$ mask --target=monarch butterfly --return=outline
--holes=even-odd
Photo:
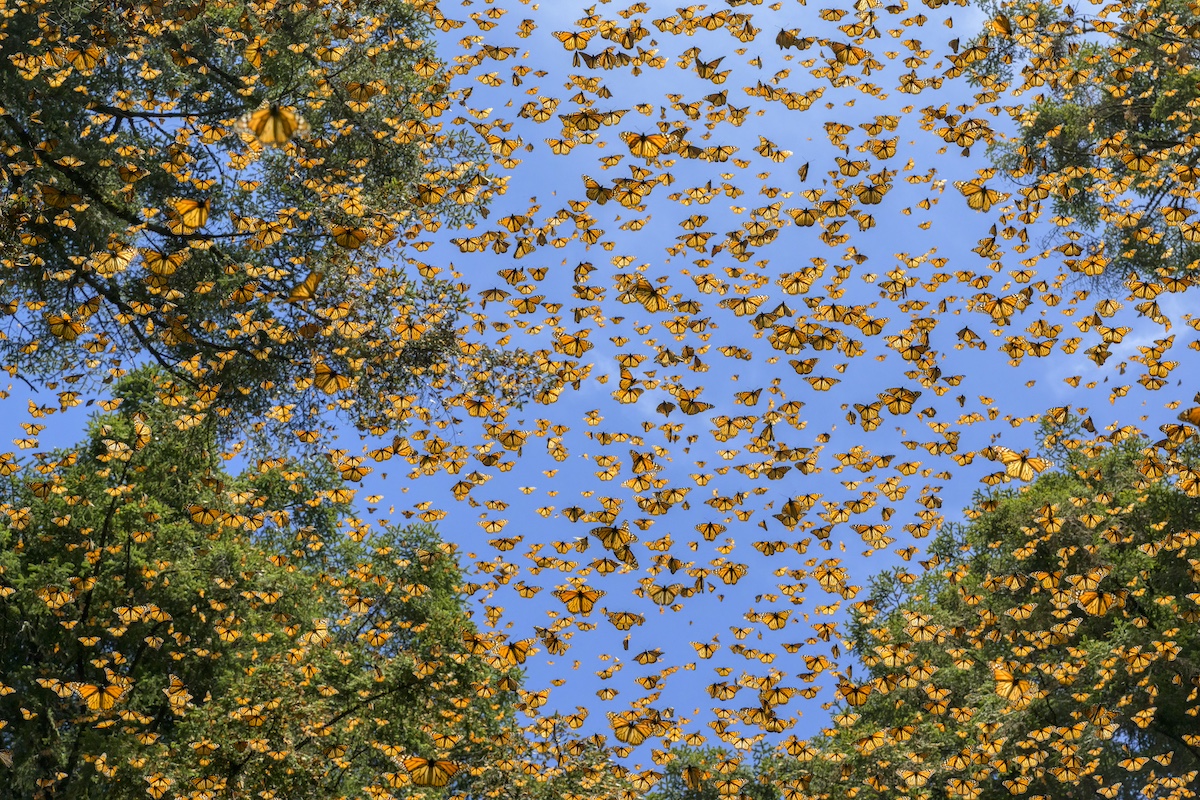
[[[1008,609],[1005,614],[1017,620],[1023,620],[1029,618],[1037,607],[1036,603],[1025,604]]]
[[[990,189],[984,184],[973,182],[955,182],[955,185],[967,200],[968,207],[974,210],[987,211],[996,203],[1005,199],[1010,195]]]
[[[1157,162],[1156,154],[1140,150],[1135,152],[1131,150],[1121,154],[1121,160],[1129,170],[1137,172],[1145,172],[1150,170]]]
[[[606,593],[604,591],[588,588],[575,588],[577,589],[562,590],[555,592],[555,596],[559,598],[566,606],[569,613],[586,615],[591,612],[596,601]]]
[[[341,247],[352,250],[360,247],[366,242],[369,237],[369,232],[361,228],[335,225],[330,228],[335,242]]]
[[[90,74],[105,56],[103,51],[93,44],[89,44],[82,50],[68,50],[65,54],[66,58],[77,71],[86,74]]]
[[[338,373],[322,361],[317,364],[314,370],[314,385],[329,395],[348,388],[352,382],[349,376]]]
[[[200,201],[186,198],[172,202],[172,210],[175,226],[181,233],[190,233],[204,226],[208,221],[211,202],[207,199]]]
[[[736,316],[744,316],[754,313],[769,297],[765,295],[756,295],[722,300],[717,304],[721,307],[731,309]]]
[[[648,159],[653,158],[668,149],[670,142],[669,138],[663,134],[644,134],[628,132],[622,135],[632,155]]]
[[[166,688],[162,690],[167,696],[171,709],[177,713],[181,713],[187,706],[192,697],[191,693],[187,691],[187,687],[179,677],[174,675],[170,675],[170,685]]]
[[[524,663],[532,649],[533,639],[525,639],[508,644],[500,645],[496,648],[497,657],[499,661],[510,666],[514,666]]]
[[[269,102],[264,102],[256,110],[246,113],[240,120],[241,129],[253,135],[260,143],[270,146],[281,146],[298,133],[303,136],[309,132],[308,124],[294,109]]]
[[[168,255],[152,249],[141,249],[141,253],[145,267],[153,274],[159,276],[171,276],[190,256],[190,250],[182,250]]]
[[[668,287],[661,287],[656,290],[650,282],[643,277],[639,276],[637,283],[626,293],[619,298],[624,302],[638,302],[649,311],[654,313],[669,310],[671,305],[665,296]]]
[[[50,184],[42,184],[40,189],[44,202],[48,205],[55,208],[66,208],[84,201],[82,196],[65,192]]]
[[[619,741],[636,746],[641,744],[653,733],[654,727],[650,721],[645,719],[637,719],[631,720],[623,718],[611,718],[611,723],[615,736]]]
[[[860,202],[866,205],[872,205],[881,203],[886,192],[890,187],[885,184],[871,184],[858,187],[854,190],[859,198]]]
[[[675,600],[678,595],[679,591],[682,587],[678,584],[673,584],[666,586],[651,583],[647,591],[649,598],[655,603],[661,606],[669,605]]]
[[[900,775],[900,780],[905,782],[905,786],[912,788],[916,788],[924,786],[929,782],[929,778],[934,774],[934,770],[926,769],[913,770],[901,768],[896,771],[896,775]]]
[[[566,50],[571,51],[582,50],[587,46],[588,42],[592,35],[591,31],[557,31],[552,33],[563,45]]]
[[[372,98],[380,92],[380,85],[374,81],[370,83],[350,82],[345,86],[349,97],[345,104],[354,112],[363,112],[369,108]]]
[[[461,739],[461,735],[435,732],[430,734],[436,748],[447,749],[452,747],[458,743]]]
[[[564,155],[568,153],[575,147],[576,143],[575,139],[553,139],[547,138],[543,140],[550,146],[552,152],[557,155]]]
[[[1200,406],[1194,406],[1179,413],[1177,418],[1186,423],[1194,425],[1200,426]]]
[[[1103,616],[1113,607],[1121,607],[1124,603],[1124,596],[1120,593],[1110,593],[1093,590],[1080,592],[1077,600],[1078,604],[1091,616]]]
[[[254,299],[258,288],[258,282],[251,281],[233,291],[230,296],[230,302],[237,304],[244,304],[249,302]]]
[[[96,710],[109,710],[126,694],[126,689],[113,683],[103,687],[91,684],[81,684],[75,689],[86,703],[89,709]]]
[[[611,550],[627,545],[635,540],[635,536],[625,527],[600,526],[590,530],[591,535],[596,536],[603,546]]]
[[[447,785],[451,777],[461,768],[453,762],[448,760],[432,760],[421,757],[415,756],[404,760],[405,769],[409,772],[413,783],[418,786],[442,787]]]
[[[635,662],[643,665],[656,663],[661,659],[663,652],[660,648],[654,648],[656,649],[643,651],[634,657]]]
[[[317,49],[316,54],[319,59],[326,62],[333,63],[339,62],[349,48],[342,46],[333,47],[323,46]]]
[[[93,254],[92,261],[93,267],[97,273],[104,277],[110,277],[117,273],[125,270],[133,260],[137,252],[136,248],[128,247],[115,250],[106,250]]]
[[[324,273],[317,271],[313,271],[299,284],[293,288],[288,297],[286,302],[293,303],[306,301],[314,299],[317,287],[322,279]]]
[[[599,205],[603,205],[611,199],[613,192],[612,188],[603,186],[589,176],[584,175],[585,191],[587,198],[594,201]]]
[[[828,217],[843,217],[848,215],[853,205],[850,200],[843,198],[834,200],[820,201],[820,207],[821,213]]]
[[[848,705],[855,707],[863,705],[874,689],[870,684],[855,685],[847,681],[843,681],[839,684],[837,692],[839,696],[845,699]]]
[[[211,524],[222,518],[222,512],[196,504],[193,504],[188,507],[189,514],[192,521],[198,524]]]
[[[904,414],[911,411],[913,404],[920,396],[922,392],[901,388],[894,388],[877,395],[890,411],[895,414]]]
[[[563,333],[555,343],[555,349],[569,356],[579,356],[594,346],[587,338],[587,332],[586,330],[577,335]]]
[[[856,65],[869,55],[865,49],[852,44],[830,41],[829,45],[833,52],[836,60],[840,63],[853,66]]]
[[[996,691],[999,696],[1007,700],[1013,701],[1024,697],[1033,685],[1027,680],[1020,680],[1016,678],[1009,665],[993,666],[993,674],[996,685]]]
[[[550,654],[557,655],[565,655],[568,651],[568,645],[566,641],[553,632],[543,628],[536,628],[543,645]]]
[[[1000,460],[1005,466],[1007,475],[1020,480],[1028,481],[1033,479],[1037,473],[1042,471],[1049,466],[1049,461],[1036,457],[1031,457],[1026,454],[1019,454],[1006,448],[1000,450]]]
[[[462,401],[462,405],[471,417],[480,417],[489,416],[495,404],[490,400],[486,399],[482,400],[472,397],[468,397]]]
[[[73,341],[87,329],[82,321],[73,319],[71,315],[62,315],[52,314],[45,317],[48,327],[53,335],[66,341]]]
[[[435,205],[443,199],[449,190],[446,186],[427,184],[418,184],[416,188],[417,190],[417,198],[421,205]]]
[[[152,430],[146,420],[146,416],[139,412],[133,415],[133,419],[135,435],[134,450],[139,451],[143,449],[152,439]]]
[[[638,626],[642,625],[645,618],[641,615],[626,611],[618,612],[606,612],[610,622],[617,630],[627,631],[636,625]]]
[[[38,678],[36,681],[39,685],[52,691],[61,698],[68,698],[74,693],[74,689],[68,684],[57,679],[43,678]]]
[[[564,134],[570,130],[575,130],[585,134],[591,132],[597,131],[602,125],[611,124],[601,112],[593,110],[585,110],[566,115],[558,115],[564,124]]]
[[[709,80],[718,85],[725,82],[732,70],[718,71],[717,69],[724,57],[722,56],[707,62],[696,59],[695,64],[696,71],[699,76],[704,79]]]
[[[786,626],[791,612],[786,610],[777,612],[769,612],[762,614],[761,621],[765,623],[770,630],[779,630]]]
[[[351,482],[356,482],[360,481],[373,470],[370,466],[364,466],[359,463],[354,463],[353,459],[339,466],[339,471],[342,479]]]
[[[823,376],[815,376],[804,379],[817,391],[827,391],[840,382],[840,379]]]
[[[856,749],[863,755],[868,755],[872,752],[885,744],[887,739],[886,734],[882,731],[876,731],[865,737],[858,739],[855,743]]]
[[[686,786],[693,791],[699,791],[702,785],[704,780],[709,774],[697,766],[693,765],[683,769],[681,776]]]
[[[192,788],[202,792],[207,792],[224,787],[225,783],[223,779],[215,775],[193,777],[190,781],[190,785]]]
[[[882,159],[894,157],[897,151],[898,137],[894,137],[890,139],[881,139],[871,140],[867,143],[877,157]]]

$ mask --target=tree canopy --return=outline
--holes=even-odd
[[[779,791],[769,772],[768,762],[774,761],[771,748],[761,747],[755,751],[753,760],[744,759],[728,749],[719,747],[678,747],[672,751],[673,758],[667,764],[662,778],[647,795],[648,800],[716,800],[727,797],[736,797],[740,800],[777,800]]]
[[[462,792],[491,767],[487,755],[512,733],[516,668],[468,648],[474,627],[465,613],[456,556],[427,525],[371,531],[348,517],[345,501],[321,502],[347,491],[328,463],[270,459],[234,475],[225,470],[209,424],[180,430],[153,396],[162,373],[143,371],[116,384],[117,409],[93,419],[87,440],[74,450],[52,452],[28,467],[6,469],[3,504],[9,515],[0,552],[0,673],[3,677],[0,739],[11,766],[10,797],[159,797],[204,790],[232,797],[325,797],[401,787],[445,785],[437,770]]]
[[[477,346],[463,351],[461,289],[434,267],[406,270],[387,249],[426,227],[470,221],[495,191],[478,139],[435,121],[462,93],[449,91],[431,43],[431,23],[409,3],[389,0],[360,4],[224,2],[91,4],[49,0],[17,6],[0,24],[7,57],[0,62],[0,178],[4,183],[3,363],[10,372],[33,376],[120,374],[121,367],[148,358],[219,407],[261,415],[275,405],[307,405],[354,391],[359,421],[377,424],[406,396],[455,386],[514,399],[522,392],[510,384],[521,371],[515,355]]]
[[[813,748],[819,752],[812,769],[791,768],[814,796],[842,796],[853,785],[862,797],[884,797],[925,787],[960,787],[983,799],[1021,795],[1062,798],[1133,798],[1194,784],[1200,769],[1200,749],[1194,700],[1200,669],[1197,593],[1179,594],[1195,580],[1196,562],[1190,552],[1200,538],[1200,500],[1172,485],[1147,478],[1140,459],[1149,442],[1136,438],[1087,459],[1075,453],[1063,470],[1044,473],[1022,493],[1005,491],[980,499],[971,522],[947,528],[931,543],[919,577],[904,570],[886,571],[871,580],[868,598],[858,603],[849,634],[865,675],[843,677],[833,725]]]
[[[1115,21],[1086,7],[1052,4],[986,4],[994,16],[972,46],[988,55],[967,68],[984,85],[1001,78],[1012,81],[1019,70],[1021,90],[1036,93],[1030,104],[1012,108],[1020,133],[1010,142],[996,142],[997,163],[1021,185],[1026,209],[1047,200],[1069,230],[1058,248],[1073,270],[1099,278],[1109,265],[1108,282],[1124,280],[1131,272],[1142,279],[1192,273],[1198,267],[1200,235],[1194,222],[1195,150],[1200,132],[1193,114],[1198,95],[1193,74],[1197,60],[1195,40],[1200,18],[1194,5],[1184,2],[1130,3]]]

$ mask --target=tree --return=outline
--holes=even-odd
[[[594,737],[570,736],[565,733],[560,717],[556,715],[533,720],[522,736],[513,736],[493,762],[498,768],[472,786],[474,796],[503,800],[561,800],[565,798],[587,798],[591,800],[626,800],[637,795],[636,784],[625,767],[613,761],[612,756],[602,741]],[[554,729],[548,740],[539,738],[538,733],[548,728]],[[580,708],[580,714],[586,717],[586,710]]]
[[[1196,211],[1195,183],[1200,176],[1195,155],[1200,128],[1194,108],[1200,93],[1193,74],[1200,54],[1196,42],[1200,21],[1195,6],[1181,0],[1092,8],[1053,4],[988,3],[992,21],[955,61],[979,84],[1003,83],[1034,94],[1031,102],[1010,109],[1020,128],[1015,140],[994,146],[995,162],[1023,187],[1017,210],[1034,215],[1048,199],[1056,216],[1064,220],[1058,249],[1069,269],[1110,282],[1184,277],[1200,268],[1200,230],[1189,219]]]
[[[647,796],[647,800],[721,800],[726,797],[741,800],[777,800],[779,793],[777,786],[773,784],[765,767],[774,761],[770,749],[761,743],[754,752],[752,760],[745,760],[737,753],[722,747],[679,747],[670,751],[670,760],[666,764],[662,778]]]
[[[473,629],[461,602],[461,578],[451,549],[427,526],[377,531],[346,514],[350,493],[327,461],[265,460],[235,476],[223,471],[210,422],[184,426],[154,398],[163,375],[145,369],[116,384],[116,411],[96,417],[78,450],[47,453],[32,464],[6,463],[0,555],[0,747],[6,753],[8,796],[21,798],[160,797],[202,790],[236,798],[323,798],[441,783],[462,794],[488,774],[491,749],[511,737],[517,673],[501,659],[467,649]]]
[[[810,797],[947,797],[965,792],[984,799],[1017,795],[1063,798],[1133,798],[1193,785],[1200,765],[1200,737],[1196,736],[1200,677],[1199,593],[1189,591],[1200,577],[1189,551],[1200,539],[1200,494],[1190,466],[1181,467],[1179,483],[1161,480],[1155,446],[1134,437],[1102,451],[1064,436],[1070,456],[1062,470],[1044,473],[1024,491],[1004,491],[980,500],[968,524],[948,527],[933,541],[921,576],[894,569],[874,578],[848,632],[866,675],[855,681],[851,669],[842,679],[833,727],[807,745],[817,756],[795,771]],[[1195,466],[1197,453],[1180,449],[1178,461]]]
[[[406,414],[413,394],[497,393],[511,400],[530,388],[515,377],[530,372],[522,354],[463,345],[463,287],[438,276],[439,269],[413,260],[419,276],[397,266],[398,245],[431,228],[470,221],[496,191],[477,140],[436,120],[456,99],[431,45],[437,13],[401,0],[283,2],[247,0],[90,3],[41,0],[19,6],[0,20],[0,229],[4,234],[0,361],[10,373],[39,377],[110,371],[110,379],[145,359],[157,364],[215,408],[251,417],[272,408],[323,406],[332,397],[357,407],[359,424],[379,426]]]

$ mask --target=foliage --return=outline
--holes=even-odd
[[[851,669],[842,680],[834,726],[809,744],[818,756],[798,771],[809,797],[840,796],[852,785],[860,798],[968,792],[983,799],[1025,794],[1059,798],[1134,797],[1195,783],[1200,757],[1194,701],[1200,682],[1197,594],[1178,594],[1195,579],[1196,561],[1188,556],[1200,536],[1200,499],[1195,492],[1146,476],[1147,441],[1135,439],[1086,459],[1077,450],[1065,470],[1045,473],[1023,492],[1007,491],[982,499],[969,525],[948,527],[932,543],[920,577],[897,569],[874,577],[847,633],[867,674],[854,681]],[[1086,773],[1096,781],[1093,788],[1079,778]],[[1195,464],[1195,451],[1182,456]]]
[[[671,757],[665,767],[663,777],[647,795],[647,800],[718,800],[722,798],[737,798],[741,800],[777,800],[779,793],[766,768],[770,758],[770,749],[761,746],[754,751],[752,760],[745,760],[728,749],[719,747],[679,747],[670,751]]]
[[[486,754],[511,721],[513,676],[465,650],[464,630],[473,630],[461,604],[459,571],[450,549],[426,526],[373,531],[347,516],[342,483],[329,467],[280,459],[260,463],[234,476],[225,471],[208,424],[179,430],[170,411],[153,401],[155,375],[143,371],[117,385],[118,410],[96,417],[78,450],[53,452],[30,464],[7,463],[0,568],[1,741],[13,764],[7,797],[158,797],[209,789],[229,797],[325,798],[412,784],[403,760],[418,757],[452,760],[461,770],[451,785],[464,792],[489,763]]]
[[[1023,187],[1019,210],[1028,211],[1047,198],[1068,229],[1058,248],[1069,268],[1113,285],[1132,273],[1146,281],[1159,274],[1179,276],[1200,267],[1200,232],[1189,219],[1197,211],[1192,192],[1197,179],[1194,152],[1200,129],[1194,110],[1200,94],[1194,75],[1198,55],[1196,39],[1200,24],[1195,5],[1179,0],[1131,3],[1122,8],[1118,23],[1087,8],[1049,4],[984,3],[993,20],[971,45],[987,49],[987,55],[966,68],[977,81],[989,83],[997,76],[1034,95],[1031,102],[1010,109],[1020,128],[1014,140],[994,146],[995,162]]]
[[[476,782],[472,788],[475,796],[507,800],[557,800],[574,797],[596,800],[624,800],[637,794],[636,781],[625,767],[615,762],[603,743],[593,737],[573,736],[565,734],[566,726],[556,725],[551,718],[534,721],[534,726],[543,730],[548,722],[553,731],[545,741],[525,730],[522,735],[512,737],[495,755],[493,764],[496,768]]]
[[[0,214],[5,240],[0,291],[5,320],[0,355],[6,369],[33,377],[110,374],[149,358],[191,388],[211,387],[211,405],[247,418],[276,406],[308,408],[356,392],[359,423],[376,425],[408,395],[452,389],[521,397],[521,356],[476,346],[464,350],[461,289],[424,264],[412,275],[395,261],[400,244],[424,229],[475,220],[495,190],[475,137],[432,121],[455,100],[432,48],[429,17],[403,1],[281,3],[238,0],[155,3],[81,3],[70,0],[42,0],[13,7],[0,24]]]

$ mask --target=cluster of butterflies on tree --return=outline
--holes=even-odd
[[[1187,450],[1200,421],[1179,376],[1200,324],[1185,305],[1197,263],[1194,60],[1200,9],[1179,0],[1086,5],[998,3],[980,28],[959,34],[969,9],[956,0],[861,0],[834,7],[754,0],[669,9],[650,2],[593,4],[563,30],[559,4],[417,1],[373,14],[372,3],[202,1],[129,5],[119,27],[69,27],[36,4],[10,14],[5,84],[74,91],[86,114],[67,135],[43,128],[54,110],[3,109],[5,156],[8,284],[39,288],[4,294],[11,373],[62,351],[57,407],[31,405],[36,420],[81,404],[92,376],[114,376],[142,356],[172,369],[179,381],[159,394],[183,430],[235,414],[241,397],[271,397],[253,425],[325,454],[347,485],[325,499],[347,503],[393,459],[412,468],[365,496],[372,512],[400,481],[442,482],[447,502],[425,499],[400,514],[427,522],[475,518],[488,544],[469,547],[479,577],[463,587],[480,602],[486,630],[466,636],[465,650],[505,669],[605,636],[599,701],[611,703],[622,656],[644,667],[628,709],[606,712],[615,754],[628,757],[645,744],[707,741],[663,703],[671,675],[726,653],[742,659],[714,666],[709,727],[735,751],[769,740],[803,761],[808,747],[790,731],[826,673],[845,711],[921,676],[856,682],[838,659],[855,649],[835,618],[862,590],[840,558],[807,553],[859,544],[910,561],[947,521],[940,494],[975,462],[990,462],[977,515],[998,508],[991,489],[1027,485],[1055,465],[1015,429],[1043,420],[1054,443],[1093,458],[1137,436],[1138,401],[1178,413],[1143,450],[1139,479],[1200,493]],[[731,643],[696,641],[688,653],[627,652],[638,630],[712,596],[739,595],[752,582],[757,596]],[[1135,585],[1111,586],[1094,566],[1046,583],[1075,615],[1126,620]],[[1006,369],[1057,376],[1060,397],[1103,397],[1123,414],[1110,424],[1080,401],[1007,410]],[[188,506],[190,520],[218,531],[257,530],[271,515],[229,498]],[[1037,699],[1029,653],[994,665],[995,697],[1017,709]],[[64,683],[101,722],[118,716],[128,688],[116,671],[106,681]],[[459,769],[451,758],[402,758],[415,786],[446,787]],[[324,440],[320,417],[348,412],[368,441],[357,454]],[[423,388],[387,384],[396,366],[450,325],[452,336],[406,372]],[[539,471],[570,504],[525,504]],[[187,41],[200,25],[241,71]],[[1165,530],[1157,547],[1184,557],[1195,542]],[[28,421],[17,449],[35,451],[47,422]],[[549,614],[545,627],[505,611],[503,601]],[[549,690],[525,693],[534,731]],[[1079,518],[1103,534],[1115,504]],[[117,58],[129,63],[128,85],[102,77]],[[401,62],[406,78],[390,84],[376,64]],[[746,688],[759,702],[739,710],[725,705]],[[971,780],[955,778],[949,793],[974,798]],[[282,357],[279,373],[237,372]],[[922,643],[942,634],[917,625],[905,634]],[[1053,509],[1030,529],[1055,534]],[[956,250],[953,239],[978,226],[979,238]],[[928,797],[918,770],[904,787]],[[788,800],[807,797],[803,783],[789,783]],[[539,195],[518,204],[512,185]],[[529,539],[523,565],[509,554]],[[579,469],[597,479],[576,491]],[[300,20],[316,34],[295,41]],[[930,715],[947,714],[932,693]],[[803,641],[782,640],[805,624]]]

